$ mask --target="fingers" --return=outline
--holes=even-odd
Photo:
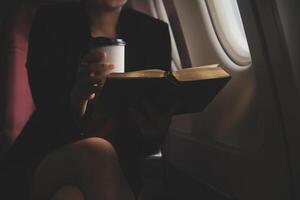
[[[93,93],[98,91],[99,92],[103,87],[105,83],[105,78],[104,78],[101,76],[98,76],[94,77],[84,77],[77,82],[80,88],[81,88],[80,90],[84,92],[85,90],[87,94]]]
[[[77,94],[80,99],[89,100],[93,99],[94,98],[94,94],[99,90],[99,86],[96,87],[92,85],[81,85],[76,88]]]
[[[109,64],[93,63],[93,64],[82,66],[81,66],[79,71],[78,74],[77,80],[80,84],[87,85],[91,85],[104,83],[105,80],[108,74],[110,74],[114,67],[114,65],[113,64]]]
[[[113,64],[105,63],[106,58],[107,56],[105,52],[93,52],[84,56],[78,68],[77,79],[74,87],[77,95],[78,100],[79,99],[88,99],[90,100],[95,98],[95,93],[98,94],[103,86],[107,75],[111,73],[114,67],[114,65]]]
[[[98,73],[100,73],[104,71],[111,70],[115,67],[114,66],[113,64],[98,62],[94,62],[86,63],[88,62],[84,62],[80,63],[78,72],[81,73],[85,74],[89,74],[93,72]]]
[[[105,62],[105,60],[107,56],[106,52],[94,52],[90,53],[84,56],[82,60],[82,62],[88,62],[86,63],[93,62]]]
[[[93,77],[83,77],[83,78],[79,80],[79,83],[84,86],[95,86],[96,84],[100,86],[104,84],[105,80],[102,76],[97,76]]]
[[[85,55],[81,61],[80,65],[79,66],[79,72],[87,74],[94,73],[101,73],[104,71],[110,70],[113,68],[112,64],[106,63],[107,52],[92,52],[90,53]]]

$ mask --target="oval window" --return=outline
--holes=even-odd
[[[237,0],[206,0],[207,5],[212,19],[213,24],[220,42],[222,45],[225,51],[232,60],[237,64],[241,66],[248,66],[251,62],[251,57],[246,36],[238,5]]]

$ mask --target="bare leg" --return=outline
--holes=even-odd
[[[81,191],[80,191],[78,187],[69,185],[70,186],[65,186],[60,189],[55,193],[51,199],[52,200],[85,200],[84,196]]]
[[[98,138],[91,138],[82,140],[67,146],[55,152],[48,156],[43,160],[38,168],[34,177],[33,183],[32,200],[47,200],[53,198],[60,190],[64,194],[66,193],[65,186],[73,186],[78,191],[88,200],[133,200],[134,198],[126,180],[123,175],[121,170],[115,150],[110,143],[105,140]]]

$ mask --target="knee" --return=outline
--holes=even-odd
[[[85,198],[83,194],[79,188],[75,186],[71,185],[61,187],[58,191],[57,190],[51,199],[52,200],[84,200]]]
[[[118,163],[118,157],[114,148],[109,142],[103,139],[99,138],[87,138],[89,139],[84,139],[68,145],[61,148],[53,152],[46,157],[41,163],[38,168],[43,170],[42,171],[46,170],[55,169],[68,168],[70,173],[72,172],[74,173],[93,166],[102,167],[100,166],[116,164]]]
[[[98,138],[88,138],[63,147],[48,155],[40,164],[36,170],[33,180],[32,192],[34,199],[43,199],[39,197],[45,197],[44,200],[51,196],[57,185],[65,185],[71,183],[78,183],[81,187],[86,183],[90,182],[91,177],[102,177],[111,174],[119,168],[119,164],[116,152],[111,144],[106,140]],[[65,193],[63,191],[60,195]]]
[[[117,154],[114,148],[111,143],[106,140],[99,138],[90,138],[82,140],[81,140],[70,145],[65,148],[70,152],[72,156],[76,158],[80,165],[91,164],[95,165],[95,164],[99,163],[103,164],[107,164],[118,161]]]

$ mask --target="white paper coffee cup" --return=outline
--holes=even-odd
[[[125,72],[125,49],[126,43],[121,39],[114,39],[102,37],[96,37],[98,38],[93,38],[91,41],[91,53],[98,52],[105,52],[106,54],[106,58],[105,62],[112,64],[116,67],[111,71],[114,73],[121,73]]]

